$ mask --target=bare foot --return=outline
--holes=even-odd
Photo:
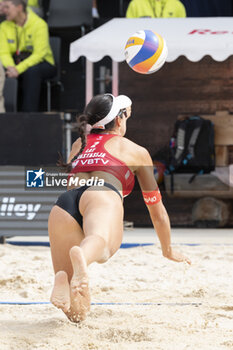
[[[64,271],[60,271],[56,273],[55,278],[54,288],[53,289],[50,300],[52,304],[66,313],[69,310],[70,306],[70,290],[67,273]]]
[[[71,307],[68,313],[66,313],[69,319],[73,322],[78,322],[84,320],[88,311],[90,310],[90,297],[88,281],[87,267],[85,259],[82,252],[82,248],[75,246],[70,249],[70,256],[74,272],[70,284]]]

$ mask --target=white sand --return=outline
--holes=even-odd
[[[228,230],[202,231],[175,230],[173,243],[203,243],[199,246],[176,246],[193,260],[192,266],[172,262],[162,257],[158,244],[152,246],[122,249],[108,262],[102,265],[94,264],[89,268],[92,298],[92,302],[133,303],[133,305],[94,305],[87,319],[80,324],[73,324],[67,320],[64,314],[51,305],[0,305],[0,350],[32,350],[36,349],[65,350],[77,349],[82,350],[184,350],[210,350],[233,349],[233,232]],[[1,263],[0,268],[0,301],[49,301],[53,280],[53,272],[49,247],[21,247],[8,245],[0,246]],[[128,242],[156,242],[151,230],[134,230],[126,234]],[[153,305],[135,305],[135,303],[153,303]],[[186,305],[180,303],[191,303]]]

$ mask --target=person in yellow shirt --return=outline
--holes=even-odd
[[[27,7],[31,9],[37,14],[41,17],[44,18],[45,18],[45,11],[44,6],[46,3],[46,8],[48,11],[49,1],[50,0],[28,0],[27,3]],[[5,19],[4,9],[4,0],[0,0],[0,23]]]
[[[4,5],[3,0],[0,0],[0,23],[5,20],[5,18]]]
[[[141,18],[139,17],[157,18],[186,17],[186,11],[184,5],[178,0],[132,0],[129,4],[126,14],[126,18]]]
[[[27,2],[27,6],[31,9],[38,15],[41,17],[43,17],[43,12],[42,1],[38,0],[28,0]]]
[[[22,106],[21,110],[27,112],[35,112],[39,110],[39,102],[41,86],[42,81],[54,77],[56,73],[56,69],[52,52],[50,47],[49,40],[48,26],[46,22],[38,16],[31,10],[26,8],[28,2],[24,0],[4,0],[4,11],[7,19],[0,24],[0,59],[6,71],[6,76],[12,78],[19,78],[22,88],[23,95],[22,98]]]
[[[3,15],[4,13],[4,8],[3,10],[4,7],[3,0],[0,0],[0,15]]]
[[[28,0],[27,2],[27,6],[33,7],[37,7],[38,9],[39,5],[39,0]]]

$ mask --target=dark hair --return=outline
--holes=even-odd
[[[78,158],[78,157],[83,151],[86,145],[86,134],[87,124],[93,125],[104,118],[109,112],[112,106],[113,100],[111,95],[106,94],[104,95],[98,95],[92,98],[92,99],[85,108],[83,114],[77,117],[77,128],[79,135],[81,139],[81,147],[79,151],[73,158],[70,163],[63,163],[61,155],[57,165],[66,168],[66,172],[70,172],[72,168],[72,162]],[[101,133],[107,130],[112,130],[115,125],[115,118],[112,121],[105,125],[105,129],[92,129],[90,133]]]
[[[26,13],[27,3],[29,1],[25,0],[5,0],[3,1],[8,1],[13,3],[15,6],[22,5],[24,13],[25,11]]]

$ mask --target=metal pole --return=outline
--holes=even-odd
[[[106,92],[105,89],[105,83],[106,71],[106,67],[104,66],[100,66],[99,73],[100,71],[99,84],[99,92],[100,94],[104,94]]]
[[[86,60],[86,104],[92,99],[93,95],[93,63],[87,59]]]
[[[124,17],[123,4],[123,0],[119,0],[119,13],[120,17]]]
[[[72,135],[71,114],[69,113],[65,113],[64,115],[65,127],[65,131],[66,149],[66,160],[67,160],[69,156],[71,151],[72,141]]]
[[[50,112],[51,110],[51,85],[50,81],[47,81],[47,111]]]
[[[118,62],[112,60],[112,93],[115,97],[116,96],[119,94],[119,75]]]

